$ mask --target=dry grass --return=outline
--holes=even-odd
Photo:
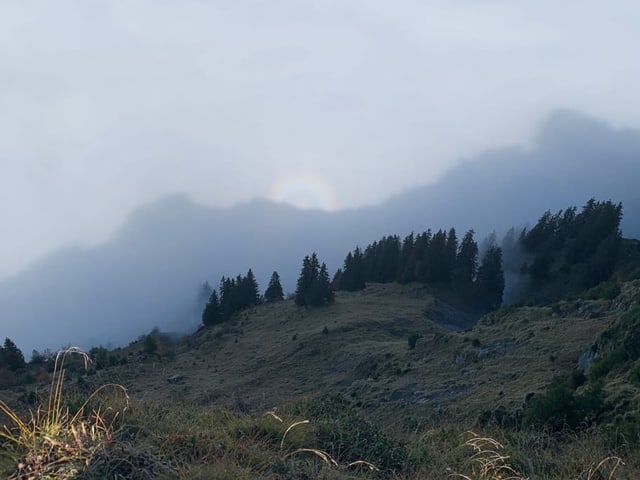
[[[283,460],[301,454],[308,453],[316,456],[327,465],[331,467],[341,467],[341,465],[327,452],[323,450],[315,448],[306,448],[297,448],[287,453],[283,456]],[[342,467],[348,469],[362,467],[374,472],[380,471],[378,470],[380,469],[370,462],[363,460],[359,460],[348,463]],[[292,429],[301,425],[307,425],[311,422],[306,419],[299,421],[295,421],[288,426],[283,435],[280,444],[280,450],[284,449],[285,444],[285,440],[288,434]],[[284,423],[283,419],[272,411],[271,411],[264,414],[273,418],[279,422]]]
[[[555,375],[572,368],[578,356],[592,345],[595,338],[609,323],[609,317],[583,319],[568,309],[564,318],[552,318],[550,308],[524,308],[491,321],[484,321],[470,332],[450,332],[424,318],[424,309],[431,296],[420,285],[370,285],[362,292],[338,292],[335,305],[319,309],[300,309],[290,301],[261,306],[240,314],[234,322],[201,331],[176,348],[173,359],[145,357],[139,344],[122,351],[138,368],[132,369],[126,365],[110,369],[128,389],[132,397],[140,399],[168,399],[179,402],[241,404],[253,411],[263,411],[294,398],[338,391],[360,403],[371,419],[396,425],[399,416],[409,429],[411,423],[444,418],[471,426],[483,412],[502,406],[509,410],[520,408],[527,393],[542,391]],[[409,350],[406,339],[414,332],[422,335],[414,350]],[[184,383],[172,385],[165,380],[173,374],[183,375]],[[321,333],[326,325],[329,334]]]
[[[64,403],[65,363],[69,356],[76,355],[81,357],[86,367],[90,359],[86,353],[76,348],[70,348],[61,351],[57,354],[48,397],[46,405],[41,405],[23,417],[5,403],[0,400],[0,412],[8,418],[9,423],[2,426],[0,437],[8,445],[7,454],[14,459],[15,470],[8,478],[12,480],[23,480],[39,478],[50,478],[61,479],[72,478],[88,465],[98,450],[113,441],[114,426],[123,411],[110,407],[90,406],[100,395],[108,391],[117,391],[127,407],[128,398],[124,387],[114,384],[107,384],[102,386],[87,397],[78,409],[73,412]]]
[[[474,454],[470,457],[471,471],[469,475],[457,473],[452,474],[453,477],[458,477],[468,480],[528,480],[507,463],[509,456],[503,453],[504,448],[499,442],[492,438],[480,436],[472,432],[468,432],[470,438],[465,441],[464,445],[472,448]]]
[[[468,480],[530,480],[508,463],[510,457],[504,453],[504,446],[492,437],[481,436],[471,432],[466,432],[469,437],[463,445],[472,448],[473,454],[468,458],[470,474],[452,473],[451,476]],[[578,474],[577,480],[615,480],[618,468],[623,464],[622,459],[616,456],[607,456],[602,460]]]
[[[336,304],[322,309],[299,309],[290,302],[261,306],[241,314],[233,323],[201,331],[173,347],[173,355],[162,358],[145,356],[140,345],[133,345],[116,353],[129,359],[128,365],[117,365],[86,379],[98,385],[117,379],[130,391],[133,406],[122,429],[127,435],[114,435],[114,414],[90,408],[94,395],[73,415],[62,406],[63,361],[58,365],[47,404],[24,419],[3,404],[2,411],[12,419],[12,426],[4,430],[5,443],[11,444],[16,466],[44,471],[42,464],[51,464],[51,472],[80,471],[88,460],[94,467],[96,480],[109,469],[101,444],[144,471],[148,464],[172,466],[154,476],[167,479],[352,479],[389,477],[398,480],[447,478],[455,473],[462,479],[615,480],[640,478],[640,452],[611,450],[604,435],[592,430],[572,437],[476,423],[481,413],[503,406],[509,412],[521,407],[525,393],[542,390],[556,374],[569,370],[616,314],[608,311],[601,318],[583,318],[568,304],[563,306],[561,318],[552,316],[550,308],[528,307],[486,318],[470,332],[448,332],[422,315],[430,295],[418,286],[372,285],[362,292],[339,293]],[[256,416],[249,414],[321,394],[340,392],[357,412],[378,425],[408,450],[407,464],[393,472],[377,472],[366,458],[349,463],[365,454],[346,458],[319,434],[318,418],[293,408]],[[469,427],[481,432],[461,446],[460,434]],[[407,336],[414,332],[422,335],[414,350],[407,349]],[[178,384],[166,382],[175,373],[184,377]],[[74,458],[64,450],[63,444],[78,454]],[[58,424],[58,437],[47,433]]]

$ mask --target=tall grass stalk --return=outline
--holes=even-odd
[[[71,478],[88,465],[96,452],[105,445],[113,441],[113,434],[116,422],[128,406],[129,399],[125,387],[117,384],[107,384],[100,387],[88,396],[73,414],[65,403],[64,387],[66,370],[65,363],[70,355],[80,355],[86,369],[91,361],[87,353],[74,347],[62,350],[56,355],[46,408],[40,405],[24,418],[4,402],[0,400],[0,413],[6,416],[10,422],[0,427],[0,439],[12,446],[10,453],[16,464],[16,472],[9,479],[53,478],[60,479]],[[103,409],[99,406],[89,409],[89,405],[101,393],[108,389],[114,389],[124,402],[124,406],[117,411],[110,407]]]

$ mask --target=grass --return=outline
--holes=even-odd
[[[164,479],[310,480],[385,479],[404,480],[460,478],[468,480],[609,480],[634,479],[639,470],[638,454],[629,452],[627,466],[608,449],[603,438],[592,432],[573,438],[537,431],[513,431],[493,428],[477,433],[461,433],[456,426],[438,427],[407,433],[399,439],[408,451],[406,461],[396,470],[380,469],[366,458],[346,462],[339,452],[332,452],[332,441],[325,436],[320,425],[324,417],[317,420],[299,419],[298,414],[313,400],[306,400],[299,404],[284,405],[281,410],[258,414],[247,414],[216,405],[205,406],[151,401],[133,402],[128,416],[107,434],[93,439],[103,445],[77,452],[76,461],[51,462],[48,469],[15,472],[9,479],[34,479],[38,478],[95,480],[109,478],[137,480]],[[355,427],[337,422],[332,424],[336,438],[344,434],[340,429]],[[23,445],[21,459],[34,455]],[[352,407],[340,405],[343,410]]]
[[[316,480],[381,479],[405,480],[459,478],[471,479],[602,480],[640,479],[640,451],[612,443],[606,432],[592,427],[578,433],[523,429],[516,416],[530,393],[541,394],[555,375],[572,370],[577,359],[620,313],[606,308],[616,302],[586,301],[604,312],[600,317],[584,316],[572,302],[562,302],[554,313],[550,307],[512,307],[487,316],[470,332],[451,332],[425,318],[425,305],[431,298],[421,286],[371,285],[363,292],[339,293],[336,304],[322,309],[301,309],[286,301],[242,312],[234,322],[202,331],[169,346],[171,355],[147,354],[140,342],[112,352],[120,361],[81,378],[97,392],[83,397],[63,395],[64,355],[58,357],[49,395],[39,409],[19,415],[4,403],[2,410],[7,418],[3,445],[10,458],[13,478],[31,478],[28,471],[45,473],[45,462],[52,478],[95,480],[103,478],[160,479]],[[413,349],[407,348],[407,337],[414,332],[422,336]],[[609,383],[607,393],[612,396],[615,386]],[[167,381],[178,374],[181,382]],[[77,351],[65,355],[82,357]]]
[[[101,403],[93,404],[99,396],[109,390],[118,390],[126,403],[128,397],[123,386],[112,384],[103,385],[88,396],[75,411],[71,411],[64,394],[65,374],[65,363],[70,355],[80,356],[86,367],[90,359],[86,353],[76,348],[70,348],[61,351],[57,354],[46,404],[40,406],[23,416],[11,408],[4,402],[0,400],[0,412],[9,420],[0,431],[0,439],[5,445],[5,455],[11,459],[15,469],[7,479],[55,478],[60,479],[73,478],[89,464],[99,450],[113,441],[114,427],[122,412],[109,406],[103,408]]]

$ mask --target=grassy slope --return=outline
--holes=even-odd
[[[507,444],[510,463],[534,478],[588,478],[586,472],[611,452],[599,435],[587,433],[568,443],[538,432],[513,432],[477,425],[478,416],[502,406],[508,411],[518,411],[527,393],[543,391],[554,375],[574,369],[579,354],[589,350],[601,333],[632,305],[640,290],[640,280],[625,284],[615,300],[571,301],[545,307],[504,308],[482,318],[476,327],[467,331],[452,331],[431,321],[425,313],[443,308],[425,287],[417,285],[372,285],[362,292],[338,294],[334,305],[317,309],[302,309],[287,301],[242,312],[234,322],[202,330],[170,347],[165,357],[145,355],[142,341],[114,353],[128,358],[128,363],[96,372],[83,381],[96,385],[117,381],[127,387],[134,407],[129,415],[126,440],[119,454],[129,455],[127,464],[148,462],[154,455],[167,456],[179,467],[179,478],[370,478],[341,471],[326,472],[324,467],[287,464],[279,444],[287,424],[307,414],[291,406],[305,396],[341,393],[363,414],[406,445],[411,464],[399,478],[446,478],[451,471],[469,471],[470,450],[460,448],[462,431],[477,428]],[[319,442],[315,427],[297,427],[288,439],[289,451],[297,445],[329,448],[330,444]],[[627,454],[618,478],[638,478],[638,459]],[[262,413],[278,406],[286,423],[281,425]],[[421,335],[414,350],[409,349],[407,339],[413,332]],[[172,375],[182,376],[176,384],[167,381]],[[220,405],[231,405],[231,411],[220,410]],[[336,423],[330,428],[348,428]]]
[[[599,335],[619,314],[615,301],[589,301],[577,304],[564,302],[556,307],[556,313],[549,307],[527,307],[501,310],[483,318],[474,329],[463,332],[451,331],[432,322],[424,315],[425,307],[434,300],[422,286],[370,285],[363,292],[338,294],[335,305],[318,309],[300,309],[290,301],[261,306],[244,313],[233,323],[203,330],[174,347],[175,355],[172,359],[154,359],[144,355],[141,346],[135,344],[124,350],[132,362],[99,373],[98,377],[116,378],[126,386],[133,398],[158,399],[171,398],[206,404],[213,402],[240,405],[256,411],[267,409],[304,395],[340,393],[357,402],[374,418],[394,418],[401,411],[404,419],[423,421],[432,417],[473,424],[481,412],[494,409],[501,405],[511,410],[520,408],[526,393],[542,391],[555,374],[573,369],[579,355],[589,349]],[[408,348],[407,338],[412,332],[422,335],[413,351]],[[170,384],[166,378],[176,374],[184,377],[178,384]]]

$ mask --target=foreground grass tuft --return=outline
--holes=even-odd
[[[59,352],[56,357],[48,397],[46,403],[22,415],[8,406],[5,402],[0,401],[0,413],[9,421],[0,428],[0,438],[5,448],[5,453],[12,461],[15,470],[9,474],[8,480],[24,480],[33,478],[52,479],[63,479],[72,478],[85,469],[98,452],[113,442],[115,425],[128,405],[128,396],[125,388],[115,384],[106,384],[97,389],[81,402],[79,407],[72,411],[68,405],[64,393],[65,373],[65,364],[69,356],[78,355],[82,360],[86,369],[90,361],[89,356],[84,352],[76,348],[69,348]],[[119,392],[119,401],[109,398],[112,404],[120,403],[122,407],[115,409],[98,400],[101,394]]]

